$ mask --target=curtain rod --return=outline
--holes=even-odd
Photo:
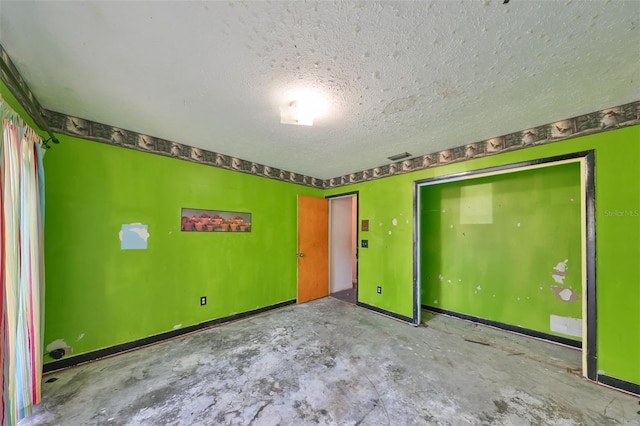
[[[42,146],[47,149],[50,149],[49,141],[58,145],[59,141],[46,122],[42,114],[42,109],[37,102],[24,81],[4,48],[0,44],[0,78],[5,84],[21,105],[33,119],[37,126],[49,135],[49,138],[43,138]],[[23,87],[23,85],[27,87],[28,93]]]

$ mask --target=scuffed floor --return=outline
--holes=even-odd
[[[580,366],[580,352],[439,315],[425,315],[425,326],[416,328],[332,298],[326,298],[302,305],[291,306],[156,345],[47,376],[59,379],[43,385],[43,401],[32,416],[20,422],[20,426],[49,425],[392,425],[432,424],[443,425],[591,425],[640,424],[640,407],[636,398],[590,383],[566,370]]]

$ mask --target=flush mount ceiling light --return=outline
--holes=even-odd
[[[307,91],[300,91],[291,97],[294,98],[285,106],[280,108],[281,120],[281,124],[288,124],[312,126],[314,119],[323,115],[327,109],[327,104],[323,97],[318,93]]]

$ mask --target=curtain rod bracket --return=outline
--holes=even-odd
[[[54,136],[52,135],[47,139],[42,142],[42,144],[43,148],[48,149],[52,148],[51,147],[49,144],[49,142],[53,142],[54,144],[58,144],[60,143],[58,139]]]

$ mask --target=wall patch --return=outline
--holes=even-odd
[[[576,337],[582,337],[582,319],[578,318],[566,317],[554,315],[552,314],[550,317],[550,330],[559,333]]]
[[[150,235],[148,232],[148,226],[140,223],[133,223],[129,224],[123,224],[119,233],[119,238],[121,242],[121,250],[132,250],[147,249],[147,240]]]

